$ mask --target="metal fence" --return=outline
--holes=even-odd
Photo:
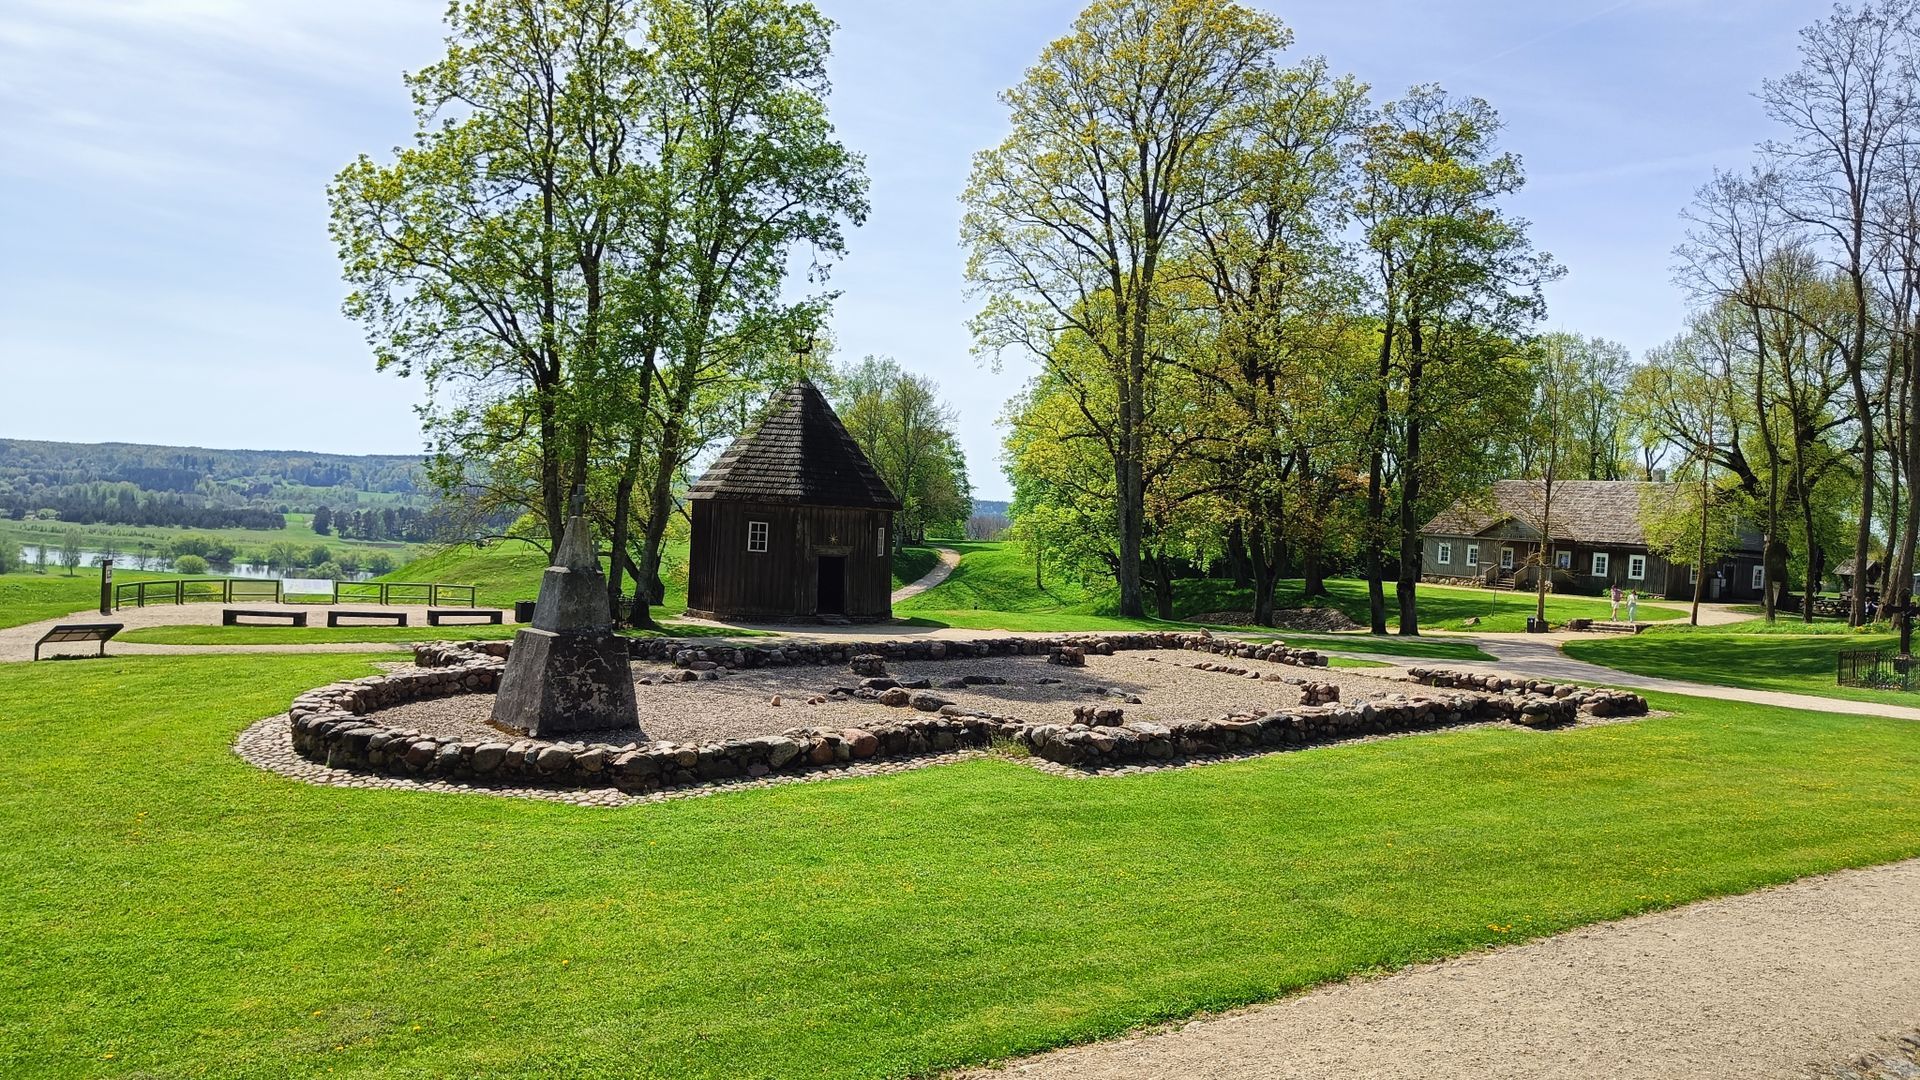
[[[1912,691],[1920,688],[1920,664],[1911,657],[1903,657],[1894,650],[1880,649],[1841,650],[1837,655],[1836,676],[1838,685],[1848,687]]]
[[[286,602],[280,579],[192,579],[146,580],[118,583],[113,586],[113,607],[195,603]],[[454,606],[476,607],[476,586],[429,583],[335,582],[332,589],[332,603],[354,602],[387,605]]]
[[[117,609],[127,606],[143,607],[152,604],[177,604],[211,602],[230,603],[240,601],[281,602],[281,582],[276,579],[173,579],[169,580],[147,580],[119,583],[113,586],[113,607]]]
[[[357,602],[383,605],[476,606],[476,586],[429,583],[369,582],[336,582],[333,587],[333,603]]]

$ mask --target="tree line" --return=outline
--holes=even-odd
[[[1687,326],[1634,373],[1629,399],[1644,441],[1665,451],[1698,491],[1686,507],[1703,552],[1724,544],[1734,519],[1753,521],[1763,535],[1767,617],[1772,620],[1794,585],[1810,597],[1839,560],[1852,559],[1863,583],[1868,561],[1884,554],[1888,606],[1902,610],[1911,600],[1915,542],[1920,524],[1920,371],[1915,368],[1920,315],[1920,26],[1912,0],[1871,0],[1856,7],[1841,6],[1800,33],[1798,67],[1761,83],[1757,96],[1774,129],[1745,165],[1715,171],[1686,210],[1687,240],[1678,250],[1676,279],[1693,303]],[[1867,621],[1868,589],[1853,588],[1848,602],[1851,623]],[[1812,605],[1793,600],[1802,618],[1812,619]]]
[[[1531,331],[1544,312],[1542,286],[1561,272],[1508,207],[1524,180],[1519,159],[1499,146],[1500,118],[1489,103],[1422,84],[1387,102],[1318,59],[1284,63],[1292,34],[1275,18],[1228,0],[1096,0],[1004,97],[1013,132],[974,160],[962,229],[971,284],[984,302],[973,326],[983,353],[1026,355],[1039,369],[1005,416],[1016,534],[1068,565],[1098,567],[1115,579],[1120,614],[1172,616],[1173,578],[1197,561],[1223,551],[1252,588],[1255,620],[1271,622],[1279,578],[1296,572],[1315,596],[1330,569],[1358,566],[1368,581],[1372,630],[1387,629],[1386,583],[1395,583],[1399,632],[1416,633],[1421,527],[1442,506],[1516,469],[1536,430],[1534,407],[1548,351]],[[1613,474],[1619,458],[1601,446],[1588,469]],[[1603,418],[1596,444],[1619,437]]]

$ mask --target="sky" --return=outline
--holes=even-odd
[[[443,0],[0,0],[0,437],[366,453],[418,452],[420,384],[376,371],[361,330],[339,312],[345,292],[326,227],[325,184],[359,153],[384,158],[414,130],[400,75],[441,55]],[[1510,205],[1569,272],[1549,288],[1546,326],[1620,340],[1637,355],[1679,331],[1686,305],[1670,279],[1681,209],[1714,168],[1742,168],[1769,129],[1752,92],[1795,64],[1796,31],[1828,10],[1819,0],[1312,0],[1283,4],[1254,0],[1294,30],[1293,57],[1321,55],[1389,99],[1416,82],[1486,98],[1507,121],[1502,145],[1523,158],[1529,183]],[[845,143],[867,159],[873,207],[830,280],[842,292],[831,321],[841,360],[882,353],[937,380],[957,413],[977,497],[1006,498],[997,424],[1004,402],[1033,372],[1031,361],[1010,355],[998,366],[973,355],[958,225],[971,154],[1000,142],[1008,126],[998,93],[1018,81],[1046,43],[1066,32],[1082,4],[1068,0],[815,0],[836,23],[831,111]]]

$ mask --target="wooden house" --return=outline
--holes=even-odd
[[[1537,481],[1497,481],[1488,493],[1456,502],[1422,529],[1422,577],[1433,581],[1480,584],[1531,582],[1529,568],[1542,548],[1542,519],[1547,518],[1546,561],[1560,587],[1597,596],[1615,586],[1669,599],[1691,599],[1694,594],[1695,571],[1684,563],[1671,563],[1649,549],[1641,514],[1646,502],[1688,497],[1677,485],[1623,481],[1561,481],[1554,484],[1550,515],[1545,512],[1544,485]],[[1733,553],[1709,566],[1705,600],[1758,601],[1765,591],[1761,537],[1743,526]]]
[[[734,442],[690,489],[691,539],[687,613],[702,617],[751,620],[879,620],[891,617],[891,529],[901,504],[857,445],[820,391],[804,380],[779,395],[758,427]]]

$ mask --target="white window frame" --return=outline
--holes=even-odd
[[[1763,590],[1766,585],[1764,564],[1755,564],[1752,568],[1752,588],[1755,590]]]
[[[1556,568],[1571,571],[1573,553],[1569,550],[1562,549],[1556,552]]]
[[[1699,568],[1696,566],[1689,566],[1688,585],[1696,585],[1699,580]]]
[[[1480,552],[1477,543],[1465,545],[1465,565],[1470,568],[1476,568],[1480,565],[1479,556]]]
[[[1451,565],[1452,544],[1448,542],[1438,542],[1436,546],[1436,564],[1441,565]]]
[[[1591,562],[1591,576],[1604,578],[1610,575],[1610,555],[1606,552],[1593,552]]]
[[[770,525],[767,521],[750,521],[748,522],[747,541],[747,551],[751,553],[765,553],[769,551]]]
[[[1630,554],[1628,563],[1627,576],[1629,580],[1640,581],[1645,580],[1646,574],[1647,556],[1639,554]]]
[[[888,557],[888,550],[886,532],[886,527],[882,526],[877,528],[877,553],[878,557],[884,559]]]
[[[1516,557],[1514,549],[1503,545],[1500,556],[1500,569],[1504,571],[1510,571],[1514,569],[1516,564]]]

